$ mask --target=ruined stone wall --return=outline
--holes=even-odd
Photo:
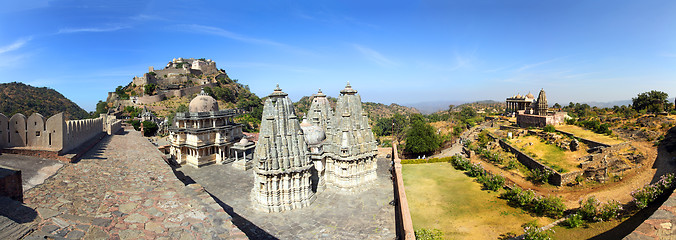
[[[553,173],[548,180],[550,184],[557,186],[563,185],[575,180],[575,176],[583,174],[584,171],[573,172],[564,174],[562,174],[547,166],[534,159],[520,150],[503,140],[498,138],[490,133],[487,135],[494,140],[498,140],[501,147],[505,150],[514,154],[518,161],[530,169],[547,170],[551,171]]]
[[[536,127],[540,128],[549,125],[558,125],[564,122],[567,113],[563,112],[558,112],[544,116],[527,114],[523,114],[521,111],[520,113],[516,115],[517,119],[517,123],[520,127],[524,128],[531,127]]]
[[[597,147],[610,147],[611,145],[606,144],[583,138],[575,136],[574,134],[559,130],[556,130],[556,132],[558,132],[568,136],[574,137],[578,139],[582,142],[589,146],[590,148]]]

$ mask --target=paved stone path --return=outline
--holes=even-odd
[[[64,164],[60,161],[28,156],[12,154],[2,154],[0,157],[0,166],[6,166],[15,169],[21,170],[22,180],[22,185],[24,192],[32,188],[37,185],[41,184],[49,177],[55,174]]]
[[[354,194],[343,194],[329,188],[317,194],[317,199],[308,207],[280,213],[267,213],[256,210],[251,207],[250,193],[253,186],[253,170],[244,171],[233,168],[231,164],[221,165],[212,165],[197,169],[187,166],[177,169],[186,175],[185,181],[195,181],[220,200],[222,205],[233,218],[233,222],[252,239],[396,239],[394,207],[390,203],[394,200],[392,180],[389,170],[391,161],[386,159],[378,159],[377,179],[368,190]]]
[[[230,216],[197,184],[186,186],[178,180],[155,147],[136,131],[127,130],[121,135],[113,135],[104,139],[77,163],[67,164],[53,177],[24,193],[24,201],[27,206],[37,210],[38,216],[34,219],[37,230],[27,238],[31,239],[58,238],[62,237],[73,239],[243,239],[247,237],[232,224]]]

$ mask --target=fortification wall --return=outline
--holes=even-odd
[[[136,104],[150,104],[161,101],[165,99],[165,94],[160,93],[155,95],[138,97],[136,101]]]
[[[65,122],[64,145],[62,152],[67,152],[76,148],[82,144],[88,141],[103,132],[104,127],[103,123],[103,119],[99,117],[95,119],[69,120]]]
[[[22,114],[15,114],[9,120],[5,115],[0,113],[0,128],[4,130],[0,132],[0,147],[5,148],[22,148],[27,147],[40,150],[48,150],[59,151],[62,147],[63,126],[63,121],[64,117],[62,113],[57,114],[45,120],[43,116],[37,113],[32,114],[28,119]]]
[[[186,68],[164,68],[166,69],[157,70],[153,71],[158,75],[156,76],[164,77],[166,74],[167,76],[170,74],[188,74],[190,73],[190,69]]]

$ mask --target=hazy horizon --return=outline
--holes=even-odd
[[[289,3],[276,1],[250,2],[109,1],[43,1],[26,2],[14,1],[3,4],[0,14],[3,29],[0,37],[0,82],[22,82],[33,86],[53,88],[88,111],[94,110],[97,100],[105,100],[107,93],[148,71],[149,65],[159,70],[175,57],[212,59],[234,79],[238,79],[261,98],[271,93],[277,83],[294,101],[313,94],[320,88],[329,96],[336,96],[348,80],[361,95],[363,101],[409,105],[417,103],[490,100],[501,101],[513,95],[545,90],[550,103],[627,101],[641,92],[657,90],[669,93],[671,102],[676,94],[676,32],[671,29],[676,22],[676,2],[665,1],[618,3],[614,1],[507,1],[373,1],[299,2]]]

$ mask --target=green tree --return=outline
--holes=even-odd
[[[156,123],[149,121],[144,121],[142,122],[143,128],[143,132],[144,136],[153,136],[159,128]]]
[[[422,115],[418,114],[411,116],[411,124],[409,129],[406,135],[406,140],[405,151],[411,153],[417,154],[424,153],[429,153],[434,151],[439,148],[440,144],[439,138],[435,132],[433,127],[427,123]]]
[[[108,107],[107,102],[104,102],[102,101],[100,99],[96,105],[96,111],[93,115],[93,117],[97,118],[100,114],[104,113],[107,113],[108,109]]]
[[[671,105],[667,99],[669,94],[659,91],[653,90],[649,92],[640,93],[636,98],[632,98],[632,108],[636,110],[636,111],[640,111],[645,110],[650,113],[657,113],[670,110]]]
[[[146,84],[144,87],[144,93],[147,95],[152,95],[155,90],[157,86],[156,84],[152,83],[150,84]]]
[[[188,106],[185,105],[185,104],[181,104],[177,107],[176,112],[188,112],[189,110]]]

